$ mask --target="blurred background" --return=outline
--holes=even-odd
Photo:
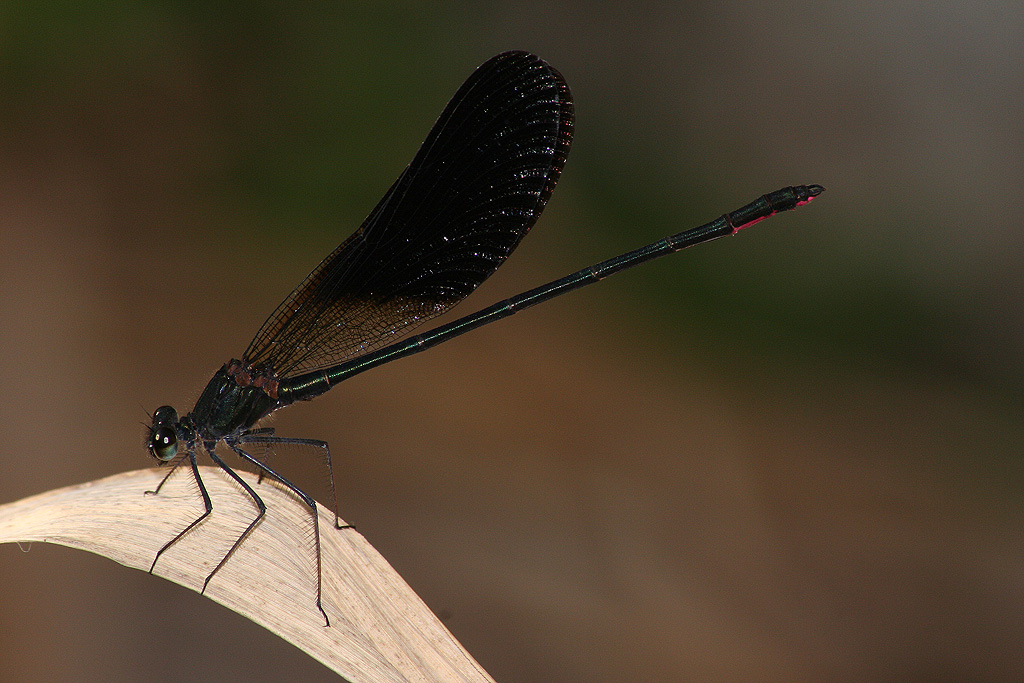
[[[376,546],[498,682],[829,681],[1018,681],[1024,677],[1024,425],[1024,274],[1019,202],[1024,179],[1024,9],[1018,2],[579,2],[427,3],[127,2],[6,2],[0,8],[0,443],[0,502],[149,465],[139,422],[162,403],[188,410],[216,368],[242,352],[266,316],[318,261],[354,230],[412,156],[449,97],[478,64],[506,48],[535,51],[564,73],[576,97],[578,133],[562,180],[543,218],[509,262],[457,312],[466,313],[557,276],[713,218],[783,185],[820,182],[829,190],[812,205],[726,239],[650,264],[419,355],[356,377],[315,402],[277,414],[278,434],[329,440],[336,464],[342,514]],[[191,591],[85,553],[40,544],[0,546],[0,668],[3,681],[330,681],[338,678],[296,649]],[[283,468],[304,483],[314,470],[297,461]]]

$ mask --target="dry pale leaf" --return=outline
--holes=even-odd
[[[323,606],[332,623],[328,629],[315,606],[315,576],[311,516],[295,496],[265,479],[257,490],[268,506],[266,517],[211,581],[204,595],[272,631],[354,683],[440,682],[493,683],[492,679],[463,648],[380,554],[355,529],[335,529],[333,516],[321,506],[320,519],[323,560]],[[157,485],[167,470],[145,469],[40,494],[0,507],[0,542],[48,542],[86,550],[147,572],[158,549],[204,510],[186,469],[174,475],[157,496],[143,494]],[[214,514],[162,555],[153,573],[197,591],[256,511],[250,499],[220,469],[200,468],[214,505]],[[254,487],[256,476],[238,472]]]

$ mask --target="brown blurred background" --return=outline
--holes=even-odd
[[[164,402],[186,411],[220,363],[241,353],[265,317],[320,259],[355,228],[411,157],[450,95],[479,62],[506,48],[534,50],[562,71],[576,95],[578,122],[575,146],[548,212],[508,264],[458,311],[462,314],[569,271],[709,219],[783,185],[815,182],[829,189],[818,202],[741,234],[630,272],[424,354],[356,377],[320,400],[278,414],[279,434],[327,439],[338,465],[341,508],[500,683],[719,681],[1017,681],[1024,678],[1024,476],[1023,463],[1024,239],[1019,210],[1024,177],[1024,10],[1018,2],[548,3],[335,3],[316,9],[276,2],[106,2],[5,2],[0,13],[0,502],[148,465],[139,421]],[[190,591],[86,553],[36,543],[28,553],[0,546],[0,681],[328,681],[337,677],[289,645]],[[308,481],[303,462],[284,469]]]

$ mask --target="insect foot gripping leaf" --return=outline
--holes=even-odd
[[[282,487],[264,484],[260,490],[269,507],[263,523],[252,533],[253,543],[241,546],[204,595],[277,634],[353,683],[392,683],[409,681],[494,683],[375,549],[353,529],[323,535],[323,606],[330,616],[331,628],[325,628],[309,598],[313,579],[308,562],[296,561],[296,546],[308,546],[308,508]],[[152,515],[153,498],[141,494],[156,487],[162,475],[158,469],[145,469],[48,492],[0,506],[0,542],[48,542],[97,553],[128,567],[148,571],[154,553],[169,532],[195,512],[194,490],[184,475],[168,482],[164,494],[181,505],[164,505],[166,514]],[[236,535],[239,524],[251,517],[252,503],[237,492],[237,484],[220,469],[202,469],[210,496],[219,502],[208,523],[182,541],[186,552],[174,553],[161,562],[155,573],[198,592],[209,569]],[[255,475],[243,472],[238,475],[255,486]],[[325,514],[322,521],[329,526],[334,520]]]

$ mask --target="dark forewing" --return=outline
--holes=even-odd
[[[311,272],[266,321],[247,350],[243,359],[280,377],[322,368],[382,347],[460,302],[503,263],[540,215],[554,187],[564,163],[572,138],[573,110],[570,93],[561,75],[538,57],[524,52],[504,52],[481,65],[453,96],[412,161],[358,229]]]

